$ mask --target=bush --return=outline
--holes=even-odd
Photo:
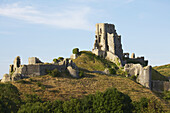
[[[58,57],[58,59],[56,60],[62,61],[65,59],[62,57]]]
[[[123,69],[118,69],[116,72],[116,74],[120,76],[125,77],[126,74],[127,76],[127,72],[122,70]]]
[[[136,81],[137,77],[134,75],[133,74],[130,78],[132,79],[130,80]]]
[[[24,103],[29,103],[42,102],[42,101],[38,95],[34,94],[25,94],[24,97],[25,95],[24,99]]]
[[[27,103],[24,105],[22,105],[18,112],[19,113],[49,113],[48,110],[49,109],[46,109],[43,105],[43,103],[39,102],[35,102],[37,103]]]
[[[61,76],[59,75],[61,74],[57,68],[51,71],[48,71],[48,74],[53,77]]]
[[[84,71],[80,71],[79,73],[79,77],[83,77],[84,75]]]
[[[138,113],[162,113],[163,111],[161,104],[159,102],[152,98],[150,99],[145,98],[141,98],[139,102],[133,102],[134,109],[133,112]]]
[[[79,54],[79,49],[78,48],[74,48],[72,52],[74,54]]]
[[[95,97],[93,101],[93,110],[95,110],[95,112],[99,112],[97,113],[103,112],[107,113],[110,112],[110,111],[119,113],[122,112],[130,113],[132,109],[131,101],[132,101],[129,96],[124,94],[120,92],[114,88],[110,88],[108,89],[103,93],[98,92],[98,93],[95,94]]]
[[[21,101],[18,89],[13,85],[11,84],[1,84],[0,82],[0,112],[4,113],[17,112],[17,109],[18,111],[20,104],[21,106]]]
[[[58,63],[59,60],[55,58],[56,59],[53,59],[54,64],[55,63]]]
[[[116,74],[116,70],[112,68],[109,68],[109,73],[112,74]]]
[[[168,100],[170,100],[170,91],[164,91],[163,95],[164,93],[164,95],[163,99]]]

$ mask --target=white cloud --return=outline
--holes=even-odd
[[[71,8],[73,7],[68,8],[64,8],[64,10],[60,11],[56,11],[52,13],[47,13],[49,12],[44,13],[40,11],[35,9],[34,7],[30,6],[22,6],[22,7],[17,3],[13,4],[9,4],[4,6],[0,6],[0,15],[8,17],[23,20],[32,23],[48,25],[59,27],[61,28],[76,29],[90,30],[90,22],[88,21],[88,17],[91,11],[91,8],[87,7],[83,7]]]

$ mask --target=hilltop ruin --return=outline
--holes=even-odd
[[[141,57],[136,57],[134,52],[131,54],[131,58],[129,57],[130,55],[129,53],[124,53],[122,48],[121,37],[121,36],[117,34],[115,27],[113,24],[103,23],[96,24],[95,40],[94,45],[92,51],[92,53],[98,56],[106,59],[116,64],[119,68],[120,69],[129,73],[125,76],[129,77],[130,76],[134,76],[138,79],[135,80],[142,85],[146,87],[151,89],[156,86],[157,82],[152,81],[152,77],[151,73],[152,67],[148,65],[148,60],[145,60],[143,56]],[[1,82],[15,81],[23,78],[27,78],[31,77],[44,75],[48,74],[46,70],[52,70],[57,69],[62,72],[64,71],[68,71],[72,77],[77,78],[79,78],[79,70],[75,63],[70,59],[75,59],[80,56],[78,54],[74,54],[70,56],[72,57],[70,58],[66,58],[62,60],[56,61],[58,62],[48,63],[44,63],[36,57],[32,57],[28,59],[28,65],[21,65],[21,61],[19,56],[15,58],[14,62],[11,66],[10,64],[9,74],[5,74]],[[101,73],[107,74],[105,71]],[[169,86],[166,90],[170,90]],[[164,84],[163,82],[160,84]],[[168,84],[170,83],[165,83]]]
[[[129,53],[123,53],[123,51],[121,41],[121,36],[117,34],[115,27],[113,24],[103,23],[99,23],[97,24],[96,25],[95,40],[93,50],[92,48],[92,52],[98,56],[102,57],[115,63],[120,67],[123,67],[124,65],[124,70],[128,72],[129,76],[135,75],[136,77],[137,75],[137,81],[144,86],[151,88],[151,66],[148,66],[148,61],[143,59],[145,58],[143,57],[139,57],[135,58],[135,54],[133,52],[130,59],[129,57]],[[148,67],[142,67],[145,66],[146,66]]]

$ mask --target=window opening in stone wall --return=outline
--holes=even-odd
[[[102,33],[102,29],[100,27],[100,33]]]

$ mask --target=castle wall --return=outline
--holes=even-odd
[[[153,80],[152,83],[152,90],[155,91],[161,92],[164,91],[170,91],[170,82],[169,81],[165,81]]]
[[[94,48],[93,48],[92,52],[98,56],[103,56],[105,58],[107,57],[108,59],[115,59],[113,58],[108,58],[109,57],[115,55],[118,56],[121,61],[122,61],[123,57],[123,51],[121,43],[121,37],[117,35],[115,28],[116,27],[112,24],[103,23],[99,23],[97,24],[96,25],[96,30],[95,35],[96,39],[94,44]],[[109,54],[108,56],[107,54],[109,51]],[[112,54],[114,55],[109,55]]]
[[[127,71],[130,76],[134,76],[133,75],[137,76],[137,80],[136,81],[142,85],[146,87],[151,89],[151,73],[152,67],[150,66],[142,67],[142,65],[138,64],[125,64],[124,69],[124,71]]]
[[[45,75],[47,74],[47,71],[51,71],[57,68],[59,70],[63,70],[65,67],[61,65],[50,65],[52,64],[47,65],[49,64],[45,65],[41,64],[42,65],[38,64],[33,64],[35,65],[24,65],[21,67],[20,67],[18,72],[16,73],[19,73],[23,75],[23,77],[32,77],[36,76]]]

